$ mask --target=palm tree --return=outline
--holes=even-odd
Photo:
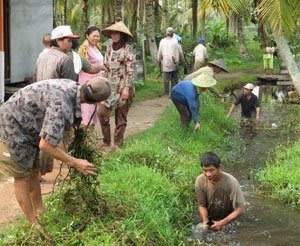
[[[298,29],[297,22],[299,19],[298,15],[300,8],[300,1],[298,0],[280,1],[282,0],[262,0],[257,8],[259,16],[263,22],[265,22],[269,24],[273,32],[274,39],[277,45],[279,52],[280,56],[284,62],[294,85],[298,92],[300,93],[300,72],[294,59],[286,37],[290,35],[297,27]]]
[[[115,22],[118,22],[122,20],[123,19],[122,16],[122,7],[123,1],[121,0],[115,0]]]
[[[192,0],[192,26],[193,30],[192,28],[193,37],[195,38],[197,35],[197,23],[198,7],[198,0]]]
[[[151,0],[146,0],[146,35],[150,51],[150,53],[153,64],[157,64],[157,47],[155,37],[155,28],[154,17],[153,12],[154,14],[153,7],[153,1]]]

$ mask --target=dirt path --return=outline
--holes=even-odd
[[[125,137],[135,134],[139,133],[153,126],[156,121],[162,114],[164,112],[167,105],[170,105],[171,101],[166,97],[162,97],[156,99],[143,101],[133,104],[129,112],[128,119],[128,125],[125,133]],[[13,177],[8,179],[2,179],[0,182],[0,195],[1,199],[0,206],[0,229],[5,224],[10,222],[16,219],[21,213],[21,211],[14,195],[13,182]],[[52,191],[53,187],[53,183],[56,177],[59,172],[59,166],[55,164],[53,172],[44,176],[44,180],[41,184],[43,197]],[[98,125],[96,128],[98,133],[100,132],[100,128]],[[114,121],[112,118],[111,122],[113,125]]]

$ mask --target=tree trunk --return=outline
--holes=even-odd
[[[159,0],[154,0],[154,12],[155,18],[156,28],[155,28],[157,32],[160,32],[161,31],[160,27],[161,26],[157,24],[160,23],[161,23],[161,19],[159,11],[160,4],[159,6]]]
[[[143,25],[145,20],[144,21],[145,17],[144,19],[145,13],[145,1],[143,0],[139,0],[138,9],[138,18],[139,22],[138,20],[139,25]]]
[[[168,17],[168,2],[167,0],[163,0],[165,1],[161,1],[163,2],[162,9],[162,18],[161,22],[160,29],[161,30],[165,31],[168,26],[169,28]],[[158,22],[157,24],[159,24]]]
[[[147,0],[146,3],[146,35],[149,47],[151,57],[153,64],[157,64],[157,47],[155,37],[155,25],[154,20],[153,9],[152,0]]]
[[[192,0],[192,29],[193,37],[196,38],[197,34],[197,22],[198,6],[198,0]]]
[[[283,34],[280,34],[274,33],[274,38],[278,48],[280,57],[281,57],[285,64],[290,76],[293,83],[298,93],[300,94],[300,72],[298,67],[293,57],[293,55],[291,51],[287,41]]]
[[[85,30],[87,29],[89,25],[88,12],[88,0],[83,0],[83,21],[85,29]]]
[[[201,35],[204,39],[206,36],[206,27],[205,29],[206,25],[206,13],[204,12],[201,18]]]
[[[67,2],[69,1],[65,0],[64,0],[64,4],[63,17],[63,24],[66,25],[67,23],[67,4],[68,6]]]
[[[56,26],[56,17],[57,19],[56,14],[56,0],[54,0],[52,1],[53,15],[53,28],[57,27]]]
[[[263,47],[267,47],[268,45],[268,40],[266,31],[264,25],[260,22],[262,21],[258,21],[258,35],[259,35],[262,46]]]
[[[237,18],[237,30],[238,34],[239,48],[240,53],[243,57],[247,59],[248,57],[249,59],[249,55],[246,49],[245,44],[244,38],[243,25],[243,19],[241,15],[238,15]]]
[[[255,24],[257,24],[258,30],[257,28],[258,35],[260,39],[262,47],[263,48],[268,46],[268,40],[266,30],[264,24],[263,24],[261,19],[257,17],[257,14],[256,9],[259,4],[262,1],[260,0],[255,0],[253,1],[254,5],[254,9],[255,9],[252,19],[253,17],[253,21],[251,21]]]
[[[123,19],[122,16],[122,5],[123,1],[121,0],[115,0],[115,22],[118,22],[122,20]]]
[[[138,37],[136,36],[137,32],[137,18],[138,20],[137,15],[138,15],[136,6],[138,6],[138,0],[131,0],[131,4],[132,10],[131,19],[130,24],[131,22],[129,29],[130,27],[130,30],[134,37]]]

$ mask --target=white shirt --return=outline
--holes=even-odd
[[[178,42],[175,38],[171,37],[166,37],[161,40],[159,46],[158,55],[157,57],[158,61],[162,61],[162,64],[163,72],[170,72],[174,71],[178,68],[179,56],[179,51]]]
[[[195,61],[205,62],[205,59],[209,59],[208,58],[207,48],[202,44],[198,44],[194,49],[193,52],[194,57],[195,55]]]

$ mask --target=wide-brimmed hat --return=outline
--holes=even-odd
[[[214,60],[207,63],[213,65],[214,65],[220,68],[225,72],[229,73],[229,71],[228,71],[223,59],[217,59],[219,60]]]
[[[63,26],[58,26],[52,30],[51,35],[51,40],[53,40],[61,38],[65,38],[65,37],[73,39],[79,39],[80,37],[79,35],[73,34],[73,33],[70,26],[66,25],[61,25]]]
[[[248,90],[252,90],[251,91],[254,89],[254,85],[252,83],[248,83],[244,86],[242,87],[246,89]]]
[[[207,74],[203,73],[199,75],[191,80],[194,85],[198,87],[206,88],[211,87],[217,84],[217,81],[211,76]]]
[[[92,94],[95,101],[100,102],[105,100],[109,97],[111,93],[111,89],[109,83],[107,79],[103,77],[96,77],[91,79],[87,82]]]
[[[130,31],[129,30],[122,21],[120,21],[102,30],[102,34],[109,38],[111,38],[111,32],[114,31],[120,32],[124,34],[128,37],[128,39],[132,40],[134,38]]]

